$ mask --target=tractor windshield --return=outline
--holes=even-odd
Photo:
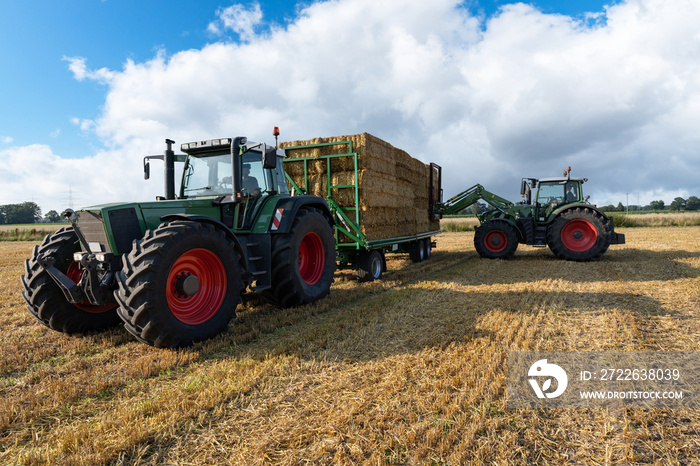
[[[580,199],[579,188],[578,182],[574,181],[562,181],[560,182],[546,182],[540,183],[538,193],[537,202],[541,205],[576,202]]]
[[[541,205],[551,204],[557,202],[563,202],[565,193],[564,182],[556,182],[554,183],[540,183],[539,189],[538,191],[537,202]]]
[[[232,190],[232,180],[231,157],[229,153],[224,153],[219,155],[195,156],[189,156],[184,170],[182,194],[186,197],[211,196],[218,195],[231,194]]]
[[[232,194],[233,190],[231,156],[229,152],[223,152],[216,154],[189,155],[183,174],[182,191],[183,197],[194,197],[228,195]],[[243,197],[253,197],[268,194],[276,189],[275,179],[263,169],[261,152],[247,151],[242,154],[240,159],[241,165],[241,193]]]

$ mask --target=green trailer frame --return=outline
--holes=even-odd
[[[304,173],[304,186],[299,186],[285,170],[285,175],[292,188],[291,195],[304,195],[309,193],[309,161],[325,160],[327,183],[326,193],[322,196],[326,199],[332,213],[338,220],[335,225],[336,249],[341,267],[352,266],[356,263],[358,255],[361,251],[381,250],[395,252],[410,253],[411,245],[416,242],[440,234],[441,230],[428,231],[413,235],[373,240],[369,240],[362,232],[362,216],[360,210],[360,195],[358,153],[354,151],[352,140],[283,147],[286,150],[319,148],[331,146],[346,146],[347,152],[336,154],[304,157],[288,158],[283,159],[285,164],[296,163],[303,163]],[[355,183],[350,185],[333,185],[331,159],[352,158],[354,169],[354,177]],[[354,189],[354,202],[352,206],[342,208],[333,198],[333,189]]]

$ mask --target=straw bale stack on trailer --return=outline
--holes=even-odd
[[[285,170],[298,186],[307,189],[308,193],[328,199],[328,164],[330,163],[331,186],[353,185],[358,182],[359,192],[360,230],[370,240],[400,237],[439,230],[439,221],[429,219],[429,203],[430,167],[401,150],[368,133],[281,143],[282,148],[352,141],[352,150],[358,154],[357,181],[353,157],[319,158],[323,156],[345,154],[350,151],[348,144],[286,149],[288,160],[285,164]],[[332,188],[329,195],[341,208],[352,208],[355,203],[355,188]],[[308,186],[305,186],[303,162],[293,162],[290,158],[313,157],[308,163]]]

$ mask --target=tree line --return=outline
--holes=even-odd
[[[685,199],[681,197],[677,197],[667,206],[663,200],[657,200],[651,201],[649,205],[645,206],[633,205],[629,205],[629,211],[659,211],[663,210],[676,211],[695,211],[700,210],[700,199],[695,196],[690,196],[689,198]],[[601,210],[608,212],[623,212],[628,209],[620,202],[617,206],[611,205],[601,206]]]
[[[0,224],[10,225],[15,224],[53,223],[57,223],[62,220],[60,216],[55,210],[51,210],[42,217],[40,208],[35,202],[25,202],[18,204],[12,204],[0,205]]]

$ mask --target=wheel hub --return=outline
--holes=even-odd
[[[573,233],[573,235],[574,239],[578,240],[582,239],[584,235],[583,234],[581,231],[578,230]]]
[[[195,295],[199,291],[200,285],[199,279],[195,275],[184,274],[177,277],[175,285],[176,293],[183,297],[190,297]]]

